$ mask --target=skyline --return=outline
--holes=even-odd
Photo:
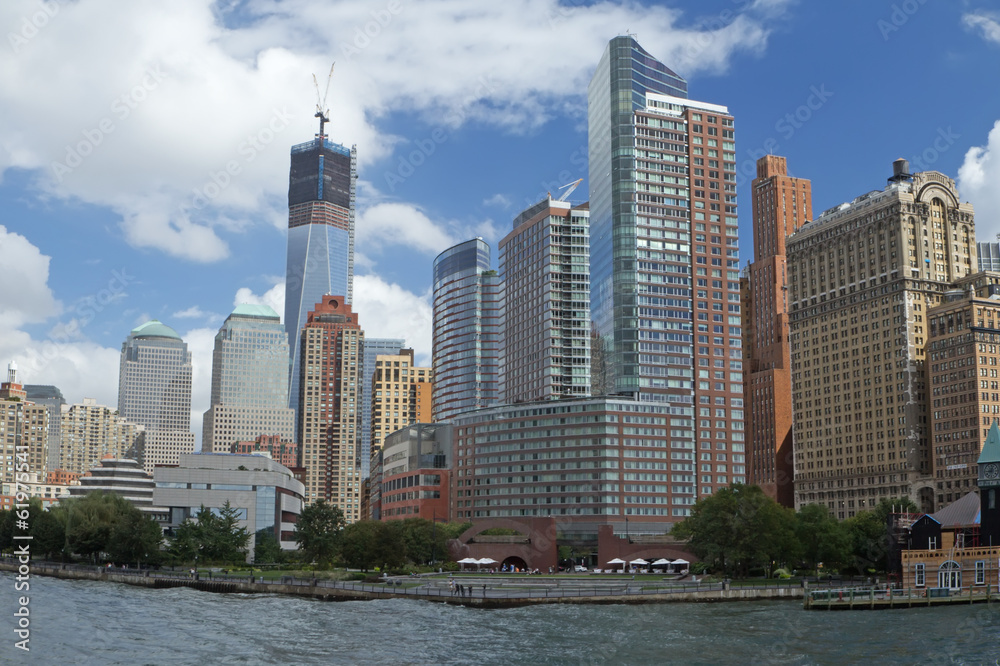
[[[959,193],[976,207],[979,240],[990,240],[1000,228],[999,166],[990,149],[1000,143],[996,92],[978,84],[980,64],[1000,56],[1000,23],[979,4],[847,3],[831,9],[785,0],[566,5],[540,0],[487,8],[469,3],[395,2],[329,7],[321,3],[174,3],[171,14],[114,0],[69,5],[51,0],[39,20],[39,3],[25,0],[0,8],[0,21],[7,26],[11,65],[0,72],[0,92],[4,97],[0,256],[8,270],[24,275],[20,290],[0,296],[0,354],[17,361],[25,383],[58,385],[71,404],[90,396],[114,406],[118,354],[129,329],[153,317],[178,330],[194,355],[192,430],[199,433],[211,386],[211,348],[220,323],[240,302],[265,303],[282,313],[289,148],[315,135],[313,73],[322,74],[337,60],[329,97],[331,141],[358,146],[357,272],[353,305],[367,337],[403,337],[421,366],[430,365],[430,288],[433,257],[456,244],[482,235],[494,253],[518,212],[581,176],[574,204],[587,200],[586,86],[609,39],[638,25],[638,43],[688,81],[690,98],[727,106],[735,117],[742,263],[753,260],[748,190],[756,157],[769,151],[787,157],[794,176],[812,179],[815,214],[882,186],[893,158],[906,157],[915,171],[933,167],[958,180]],[[425,38],[442,25],[450,26],[447,40]]]

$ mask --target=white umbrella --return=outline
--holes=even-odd
[[[467,557],[457,561],[457,563],[462,564],[466,564],[479,563],[479,560],[476,559],[471,557]]]
[[[652,566],[663,566],[671,564],[672,562],[671,560],[663,558],[660,558],[652,563]]]
[[[689,562],[683,559],[678,559],[674,561],[673,560],[673,564],[689,564]]]
[[[478,560],[477,563],[481,565],[486,565],[493,564],[497,563],[497,561],[493,559],[488,557],[485,557]]]
[[[645,565],[648,563],[643,559],[638,558],[628,563],[631,565]]]
[[[615,558],[607,562],[607,564],[623,564],[627,563],[623,560],[619,558]]]

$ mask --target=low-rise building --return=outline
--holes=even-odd
[[[79,485],[68,486],[70,497],[82,497],[91,492],[98,491],[119,494],[143,512],[159,520],[164,517],[163,509],[154,506],[153,495],[154,484],[153,477],[144,471],[137,460],[112,458],[109,454],[79,479]]]
[[[154,471],[155,486],[154,503],[167,509],[166,530],[171,531],[188,519],[195,519],[202,506],[218,512],[228,502],[238,513],[241,527],[245,527],[251,535],[248,551],[248,562],[252,559],[256,531],[263,529],[273,530],[283,549],[292,550],[296,548],[293,538],[294,525],[302,511],[305,488],[290,469],[265,456],[215,453],[181,454],[178,466],[158,466]]]
[[[449,516],[449,504],[450,468],[452,457],[452,428],[450,424],[412,424],[385,437],[379,465],[380,490],[378,497],[381,520],[403,519],[416,517],[431,520],[447,520]]]

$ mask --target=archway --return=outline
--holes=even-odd
[[[517,556],[509,556],[504,559],[502,565],[505,566],[508,571],[515,569],[519,571],[527,571],[527,564],[523,559]]]

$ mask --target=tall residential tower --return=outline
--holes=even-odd
[[[690,502],[732,482],[744,482],[746,477],[734,122],[726,107],[688,99],[686,81],[649,55],[630,35],[612,38],[599,63],[588,89],[591,277],[591,310],[596,336],[607,360],[608,393],[669,406],[670,447],[697,453],[697,465],[675,463],[676,481],[669,493],[679,502]]]

